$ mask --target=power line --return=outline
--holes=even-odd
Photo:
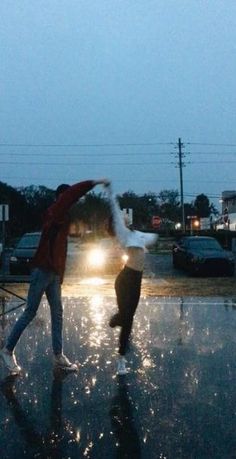
[[[1,179],[19,179],[17,180],[21,179],[22,180],[29,179],[29,176],[15,176],[3,175],[2,174]],[[147,181],[147,179],[135,179],[135,182],[138,183],[146,183]],[[118,183],[125,182],[126,184],[127,180],[128,179],[116,179],[116,182],[120,182]],[[30,175],[30,179],[34,180],[35,179],[39,179],[39,175],[35,176]],[[157,183],[157,179],[148,179],[149,184],[151,182]],[[47,176],[47,180],[55,179],[55,176]],[[161,182],[165,182],[166,184],[166,179],[158,179],[158,183]],[[42,178],[45,179],[45,176]]]
[[[187,164],[219,164],[223,165],[228,164],[232,164],[236,163],[236,160],[229,160],[225,161],[225,159],[222,163],[222,160],[217,161],[213,160],[215,161],[192,161]]]
[[[136,162],[132,162],[108,163],[103,163],[99,162],[97,163],[93,162],[88,163],[72,162],[67,163],[61,162],[63,163],[57,162],[29,162],[19,161],[21,162],[13,161],[0,161],[0,164],[9,165],[21,165],[25,164],[30,165],[40,165],[44,166],[46,165],[70,167],[73,166],[91,166],[95,165],[110,166],[123,166],[125,165],[130,166],[139,165],[143,166],[154,165],[169,165],[174,163],[172,162],[139,162],[141,163]]]
[[[236,144],[231,144],[215,143],[208,143],[192,142],[186,142],[186,145],[194,145],[211,146],[219,146],[232,147],[236,147]]]
[[[36,147],[34,148],[40,147],[42,148],[47,147],[54,148],[58,147],[61,148],[88,147],[112,147],[135,146],[145,146],[168,145],[175,145],[175,142],[146,142],[140,143],[134,142],[132,143],[101,143],[81,144],[77,143],[71,144],[51,143],[47,144],[41,143],[0,143],[0,147]],[[185,142],[185,145],[190,145],[213,146],[236,147],[236,144],[216,143],[191,142]]]
[[[209,180],[199,179],[197,180],[199,184],[200,183],[212,183],[216,184],[225,183],[230,184],[231,182],[235,184],[235,180],[233,179],[230,181],[228,178],[224,180],[213,180],[207,179]],[[189,182],[192,183],[192,180],[190,179],[185,179],[185,182]]]
[[[189,197],[193,197],[200,194],[206,194],[204,193],[192,193],[188,192],[184,194],[186,195],[185,196]],[[207,194],[207,196],[213,198],[218,198],[222,196],[219,194],[215,195],[217,194]]]
[[[209,183],[216,184],[222,184],[227,183],[230,187],[230,183],[232,183],[232,186],[236,185],[235,184],[235,182],[232,178],[232,181],[230,182],[228,178],[224,180],[209,180],[211,179],[206,180],[198,179],[198,183],[204,183],[211,184]],[[169,179],[158,177],[158,179],[156,178],[144,178],[146,179],[135,178],[135,182],[140,183],[154,182],[155,183],[163,182],[167,183]],[[1,174],[1,179],[23,179],[21,180],[29,179],[29,175],[25,176],[21,175],[15,176],[4,175],[6,174],[2,175]],[[116,182],[127,182],[127,179],[116,178]],[[30,179],[38,179],[39,175],[37,173],[37,176],[30,175]],[[52,176],[47,176],[47,180],[55,179],[55,176],[50,175]],[[188,179],[185,179],[185,183],[192,183],[192,180]],[[45,179],[45,175],[44,173],[43,179]],[[172,178],[170,181],[173,182]]]
[[[78,162],[62,162],[54,161],[50,162],[40,161],[17,161],[13,160],[11,161],[0,161],[0,164],[5,165],[41,165],[66,166],[68,167],[73,165],[86,166],[94,165],[111,166],[127,165],[128,166],[137,166],[142,165],[140,166],[157,165],[171,165],[176,164],[172,161],[166,161],[162,162],[156,161],[129,162],[102,162],[82,162],[84,163]],[[222,165],[222,160],[214,161],[207,161],[193,161],[187,162],[188,165],[192,165],[211,164],[211,165],[220,164]],[[229,164],[235,164],[236,160],[228,160],[224,161],[224,165]],[[182,167],[186,166],[183,162]]]
[[[132,153],[132,156],[145,156],[146,153],[150,156],[164,155],[165,156],[172,153],[168,152],[147,152],[149,153],[143,152],[135,152],[137,153]],[[130,152],[128,153],[106,153],[102,152],[103,157],[104,156],[114,157],[127,156],[131,156]],[[2,155],[13,156],[13,155],[20,156],[32,156],[32,153],[20,153],[16,152],[8,153],[3,152]],[[65,157],[65,153],[50,153],[46,152],[48,153],[40,153],[40,156],[56,156],[60,157],[61,156]],[[70,153],[70,157],[73,157],[84,156],[88,157],[88,153]],[[99,155],[96,153],[89,153],[89,157],[93,157],[93,156],[97,157]]]
[[[191,151],[191,155],[236,155],[236,151]]]
[[[192,154],[190,155],[214,155],[218,156],[221,155],[236,155],[236,151],[232,152],[227,151],[229,152],[209,151],[210,152],[204,151],[194,151],[190,153]],[[163,152],[157,151],[155,152],[134,152],[133,151],[132,156],[143,156],[146,154],[150,156],[163,156],[172,155],[173,153],[169,151]],[[2,152],[2,155],[13,156],[32,156],[31,152],[18,153],[20,152]],[[129,153],[116,153],[112,152],[106,153],[102,152],[102,155],[111,157],[116,156],[129,156],[130,158],[131,154]],[[54,153],[48,152],[46,153],[40,153],[40,156],[56,156],[60,157],[61,156],[65,157],[65,153]],[[75,156],[77,157],[84,156],[88,157],[88,153],[70,153],[70,157]],[[89,157],[96,156],[97,156],[97,153],[89,153]]]
[[[104,153],[103,151],[102,156],[104,157],[115,158],[127,157],[131,158],[138,157],[152,156],[156,157],[172,155],[174,153],[170,152],[133,152],[132,155],[129,153]],[[218,155],[231,156],[235,156],[236,152],[191,152],[191,156],[195,155],[199,156],[201,155],[208,156],[206,155],[214,156],[212,155],[220,156]],[[89,155],[86,153],[70,153],[69,156],[71,158],[81,158],[85,157],[88,159],[94,157],[98,157],[98,153],[89,153]],[[1,156],[13,157],[35,157],[30,153],[23,153],[15,152],[9,153],[3,152]],[[51,152],[44,153],[40,153],[40,157],[50,157],[61,158],[61,157],[65,158],[65,153],[49,153]],[[222,160],[216,160],[212,159],[207,161],[196,161],[198,162],[191,161],[187,164],[195,164],[216,163],[214,164],[221,163],[222,165]],[[233,160],[224,160],[224,164],[232,163],[236,162]],[[173,162],[168,163],[173,165]]]
[[[5,156],[7,161],[0,161],[0,165],[7,165],[22,166],[27,165],[32,167],[37,166],[45,167],[50,166],[62,166],[63,168],[76,166],[83,167],[100,166],[104,167],[135,166],[170,166],[175,163],[168,160],[168,155],[174,154],[170,151],[163,151],[165,148],[160,151],[153,152],[156,148],[152,148],[152,152],[148,152],[148,147],[167,146],[175,146],[178,150],[178,162],[176,166],[179,167],[180,175],[180,184],[181,206],[184,210],[184,196],[193,197],[198,195],[191,195],[183,192],[183,168],[185,165],[183,161],[184,156],[183,151],[183,144],[179,138],[177,144],[172,142],[114,143],[95,143],[85,144],[73,143],[69,144],[55,143],[1,143],[0,147],[7,149],[16,148],[21,150],[8,152],[1,150],[2,160]],[[204,148],[205,151],[191,151],[191,155],[199,156],[198,160],[188,162],[189,165],[198,166],[199,172],[201,169],[200,165],[211,164],[212,166],[232,164],[236,163],[234,158],[222,161],[222,156],[236,155],[236,151],[208,151]],[[77,148],[107,148],[111,148],[145,147],[146,151],[142,153],[141,148],[127,151],[111,152],[98,151],[95,153],[90,151],[84,152],[80,150],[76,152],[70,149]],[[195,150],[194,146],[215,147],[236,147],[236,144],[189,142],[184,145],[191,145]],[[69,152],[63,153],[45,151],[34,153],[29,151],[25,152],[20,149],[29,148],[52,149],[57,148],[59,149],[70,148]],[[198,183],[207,183],[226,184],[229,188],[231,183],[234,188],[234,181],[225,180],[202,180],[197,179]],[[152,183],[163,182],[168,183],[168,179],[147,179],[145,176],[145,180],[136,179],[135,182],[148,182]],[[147,161],[147,155],[156,157],[153,161]],[[167,161],[158,161],[160,156],[165,156]],[[93,157],[100,162],[89,162]],[[220,160],[214,159],[214,155],[221,156]],[[61,162],[62,155],[67,162]],[[128,179],[121,180],[116,182],[127,182]],[[200,155],[204,155],[203,161],[200,160]],[[192,182],[192,180],[185,179],[184,182]],[[26,158],[20,162],[19,157]],[[101,161],[101,155],[105,160],[105,162]],[[85,157],[86,162],[79,159]],[[114,157],[119,162],[113,162]],[[17,177],[18,181],[24,177]],[[39,173],[36,179],[39,182]],[[31,174],[30,179],[35,180]],[[47,155],[47,161],[43,161]],[[142,155],[142,161],[139,161],[140,157]],[[215,200],[220,196],[214,196]],[[47,180],[52,179],[47,176]],[[184,213],[183,215],[183,225],[184,223]],[[165,149],[170,150],[170,147]],[[46,180],[44,175],[43,180]],[[126,163],[126,156],[128,160]]]
[[[38,148],[38,147],[42,148],[46,147],[55,148],[60,147],[58,148],[62,148],[89,147],[113,147],[134,146],[146,146],[167,145],[174,145],[174,143],[172,142],[148,142],[144,143],[115,143],[93,144],[42,144],[18,143],[12,144],[4,143],[0,143],[0,147],[33,147]]]
[[[221,194],[213,194],[198,192],[200,193],[192,193],[189,192],[184,194],[184,196],[188,198],[195,198],[201,194],[203,194],[207,196],[208,198],[213,199],[219,199],[221,198]],[[22,186],[15,186],[14,188],[18,189],[19,188],[27,188],[28,185],[24,186],[20,185]],[[158,196],[159,192],[155,192],[149,191],[152,193]],[[117,180],[118,183],[120,183],[127,180]],[[138,193],[141,195],[147,194],[150,192],[146,192],[144,193]],[[149,182],[153,182],[156,180],[149,180]],[[166,180],[159,180],[159,182],[164,181]],[[14,177],[7,177],[10,178],[16,178]]]

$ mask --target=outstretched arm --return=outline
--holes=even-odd
[[[51,205],[49,218],[56,219],[56,220],[62,218],[67,210],[76,202],[83,196],[97,185],[100,184],[104,184],[107,182],[106,179],[99,179],[97,180],[89,180],[77,183],[71,186],[63,192],[52,206]]]
[[[158,235],[155,233],[144,233],[145,241],[145,247],[148,247],[154,245],[158,239]]]
[[[104,178],[96,180],[93,181],[94,185],[98,185],[101,184],[105,186],[109,186],[110,185],[110,181],[108,179]]]
[[[109,182],[105,184],[109,197],[111,208],[114,226],[114,228],[116,236],[121,244],[125,246],[127,242],[127,241],[130,231],[126,226],[125,224],[123,215],[117,200],[114,194],[111,186]]]

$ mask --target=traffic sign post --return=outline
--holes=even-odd
[[[0,220],[2,223],[2,269],[3,279],[5,275],[5,261],[4,257],[5,253],[5,239],[6,235],[5,226],[5,222],[9,220],[9,206],[6,204],[1,204],[0,207]]]
[[[22,300],[24,302],[6,311],[5,308],[5,298],[3,297],[2,303],[2,307],[0,313],[0,318],[3,317],[10,312],[12,312],[26,304],[26,299],[9,290],[5,288],[5,282],[6,278],[4,253],[5,253],[5,222],[9,220],[9,205],[5,204],[0,204],[0,222],[2,222],[2,248],[3,262],[3,266],[1,280],[0,290],[7,293],[12,295],[18,299]],[[3,320],[5,319],[0,319]]]
[[[227,224],[229,221],[229,217],[228,208],[226,207],[223,212],[223,219],[225,224]]]
[[[152,224],[153,228],[159,228],[161,224],[162,220],[160,216],[153,216],[152,219]]]
[[[9,220],[9,205],[7,204],[0,204],[0,221],[5,222]]]
[[[133,209],[131,208],[126,208],[122,210],[125,220],[127,225],[129,226],[133,224]]]
[[[194,234],[193,233],[193,225],[194,221],[197,221],[197,216],[193,215],[195,216],[190,215],[192,216],[187,216],[187,219],[190,220],[190,235]]]

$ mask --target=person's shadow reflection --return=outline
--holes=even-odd
[[[133,413],[133,403],[129,394],[128,387],[125,381],[125,377],[120,376],[118,380],[118,391],[116,396],[112,398],[110,412],[111,424],[115,435],[117,440],[116,444],[117,450],[116,457],[120,459],[126,458],[133,459],[137,459],[141,458],[141,449],[139,437],[137,430],[135,426],[135,421]]]
[[[20,432],[25,441],[27,450],[32,453],[32,457],[49,458],[54,458],[59,459],[65,456],[65,449],[68,444],[68,439],[65,438],[62,420],[62,388],[64,379],[68,376],[68,373],[60,371],[54,372],[53,376],[50,405],[50,421],[49,428],[44,432],[40,432],[40,426],[36,426],[36,423],[32,420],[31,416],[28,412],[23,410],[16,396],[15,383],[19,376],[8,376],[5,380],[1,382],[1,391],[5,397],[13,415]]]

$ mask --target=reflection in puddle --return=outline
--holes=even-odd
[[[234,457],[236,446],[234,438],[234,430],[236,426],[235,410],[236,350],[236,310],[231,300],[225,302],[220,299],[142,298],[135,317],[130,351],[127,356],[130,373],[120,381],[115,374],[115,361],[119,330],[111,330],[108,325],[109,318],[116,306],[114,297],[108,297],[99,292],[91,292],[91,286],[87,285],[88,296],[67,296],[63,298],[65,319],[64,324],[64,349],[69,358],[79,362],[79,373],[60,379],[52,378],[52,358],[49,308],[45,298],[41,303],[38,317],[25,332],[20,341],[16,351],[18,359],[25,371],[24,376],[13,381],[3,381],[4,371],[0,365],[0,376],[2,383],[0,394],[0,451],[4,443],[7,447],[6,459],[13,459],[17,450],[19,457],[44,457],[46,448],[51,457],[61,458],[66,457],[107,458],[111,459],[119,457],[126,451],[144,459],[205,457],[224,458]],[[1,321],[1,333],[5,336],[17,317],[18,311]]]
[[[32,457],[62,457],[61,451],[63,447],[77,443],[77,433],[70,421],[67,419],[63,419],[62,396],[62,388],[64,379],[69,375],[64,372],[55,372],[52,383],[50,399],[49,403],[50,409],[48,418],[46,422],[46,426],[41,424],[36,416],[38,400],[36,394],[34,399],[28,399],[27,408],[22,407],[26,404],[24,399],[27,393],[16,390],[15,385],[19,377],[10,376],[4,379],[1,383],[1,392],[4,396],[9,407],[10,412],[18,428],[22,438],[24,440],[22,448],[22,457],[27,456],[29,448],[33,455]],[[21,382],[20,387],[22,391],[24,386]],[[6,418],[5,422],[6,424],[10,421]]]
[[[102,278],[94,277],[92,278],[87,278],[83,279],[80,281],[81,285],[86,285],[90,286],[88,285],[95,286],[104,285],[106,283],[104,279]]]
[[[115,445],[116,449],[115,457],[120,458],[141,458],[141,447],[138,432],[135,423],[134,413],[135,407],[133,402],[129,394],[128,388],[124,377],[118,377],[118,386],[117,393],[113,399],[112,399],[110,411],[111,425],[115,435],[116,439]]]
[[[89,300],[89,315],[90,319],[89,336],[89,346],[98,349],[100,349],[102,345],[104,346],[106,341],[107,333],[105,322],[105,311],[103,307],[103,303],[104,301],[103,297],[99,295],[94,295]]]

